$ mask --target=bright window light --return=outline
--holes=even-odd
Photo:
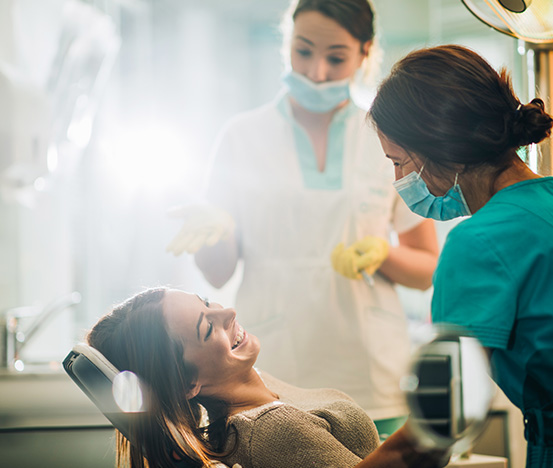
[[[117,139],[106,148],[105,160],[106,170],[111,176],[116,178],[116,185],[127,191],[145,190],[149,192],[160,192],[177,187],[189,188],[184,184],[197,184],[202,167],[201,155],[195,150],[197,146],[191,138],[187,139],[184,132],[175,130],[163,125],[154,126],[138,126],[127,129],[117,135]]]

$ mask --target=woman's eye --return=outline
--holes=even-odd
[[[208,327],[206,335],[204,339],[204,341],[208,341],[207,340],[212,333],[213,329],[213,322],[208,322]]]
[[[210,303],[208,299],[205,299],[204,302],[205,306],[209,308],[210,307]]]
[[[311,55],[311,51],[307,49],[297,49],[296,52],[303,57],[309,57]]]
[[[333,65],[339,65],[343,63],[344,63],[345,60],[343,58],[337,57],[329,57],[328,60],[329,63]]]

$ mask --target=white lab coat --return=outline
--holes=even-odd
[[[342,188],[332,190],[306,188],[298,159],[288,98],[282,93],[274,102],[233,118],[222,131],[214,154],[208,197],[214,203],[227,209],[236,220],[244,265],[243,281],[237,294],[236,305],[238,321],[261,341],[261,352],[256,366],[285,381],[303,387],[333,387],[350,394],[375,420],[407,414],[398,382],[407,367],[410,351],[406,320],[393,284],[377,273],[374,287],[370,287],[362,280],[350,280],[336,273],[331,266],[330,254],[340,240],[347,245],[367,235],[390,237],[391,229],[401,233],[414,227],[423,220],[409,211],[393,189],[393,166],[385,157],[375,132],[365,123],[365,113],[352,104],[336,113],[335,118],[345,118]]]

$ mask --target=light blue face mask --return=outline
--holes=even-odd
[[[424,167],[418,172],[412,172],[393,183],[398,193],[405,202],[411,211],[424,217],[443,221],[452,219],[457,217],[470,215],[471,213],[460,187],[457,182],[458,174],[456,174],[454,185],[448,191],[444,196],[435,196],[430,193],[427,186],[420,175]]]
[[[338,81],[315,83],[304,76],[292,70],[282,75],[282,81],[287,87],[292,98],[298,102],[298,104],[307,110],[316,113],[323,113],[328,112],[335,108],[344,101],[350,98],[350,78]]]

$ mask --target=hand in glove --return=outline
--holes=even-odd
[[[167,246],[165,251],[172,252],[176,257],[185,251],[191,254],[195,253],[201,248],[205,246],[211,246],[229,237],[235,229],[235,223],[229,213],[211,204],[191,204],[169,210],[168,215],[174,218],[182,218],[184,222],[182,228]]]
[[[343,243],[339,243],[334,249],[331,255],[332,266],[337,272],[350,279],[360,279],[362,276],[360,271],[365,270],[368,275],[373,275],[387,257],[389,252],[389,244],[385,239],[373,236],[368,236],[355,242],[350,246],[345,248]]]

